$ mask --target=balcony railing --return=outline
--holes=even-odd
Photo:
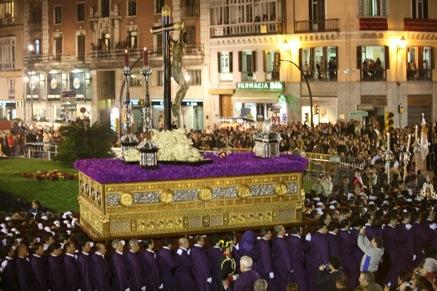
[[[407,31],[414,31],[433,32],[437,32],[437,19],[417,19],[405,18],[404,21],[404,30]]]
[[[295,21],[294,24],[294,32],[297,33],[321,32],[323,32],[339,31],[339,19],[327,19],[322,23],[314,23],[310,21]]]
[[[360,20],[360,29],[361,31],[370,30],[383,31],[388,29],[388,25],[387,18],[385,17],[371,17],[365,18],[367,17],[361,17]]]
[[[6,26],[15,25],[15,21],[14,17],[10,16],[6,16],[5,14],[5,17],[1,18],[0,19],[0,26]]]
[[[15,69],[15,62],[9,62],[5,63],[0,63],[0,70],[11,70]]]
[[[283,26],[282,22],[272,21],[273,22],[250,23],[244,24],[240,24],[218,25],[212,26],[210,30],[212,38],[229,37],[240,36],[252,35],[267,34],[275,34],[282,33]]]
[[[385,81],[386,79],[386,70],[384,69],[361,69],[361,81]]]
[[[181,7],[181,16],[182,18],[199,17],[200,15],[200,6],[196,5],[191,6]]]
[[[432,79],[432,70],[430,69],[408,69],[407,72],[407,80],[410,81],[431,81]]]
[[[331,70],[321,71],[321,72],[313,70],[308,71],[304,71],[304,75],[306,76],[309,81],[337,81],[337,69],[333,69]],[[304,80],[304,78],[302,75],[302,80]]]

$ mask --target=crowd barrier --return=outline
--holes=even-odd
[[[52,160],[57,154],[58,146],[57,144],[53,144],[40,142],[34,142],[32,143],[26,143],[25,146],[25,153],[28,159],[29,158],[34,158]]]

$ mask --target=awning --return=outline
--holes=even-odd
[[[277,103],[279,102],[278,97],[283,94],[282,93],[278,91],[258,91],[240,90],[242,91],[237,91],[232,97],[232,101],[234,102],[251,103]]]
[[[208,94],[213,95],[230,95],[234,94],[235,89],[209,89],[208,92]]]

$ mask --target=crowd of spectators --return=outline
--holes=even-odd
[[[25,155],[25,147],[26,143],[35,143],[54,144],[59,143],[60,139],[60,135],[57,129],[52,126],[41,124],[29,124],[22,122],[14,122],[14,123],[11,129],[7,131],[0,131],[0,155],[2,152],[5,156],[16,157]]]

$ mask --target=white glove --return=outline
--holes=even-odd
[[[413,261],[415,261],[417,257],[414,253],[413,256]]]
[[[212,283],[212,279],[213,278],[209,277],[207,278],[207,282],[211,284]]]
[[[269,273],[269,278],[272,279],[274,279],[274,273],[272,272]]]
[[[412,225],[410,224],[406,224],[405,226],[407,230],[410,230],[412,227]]]
[[[309,233],[305,236],[305,240],[309,242],[311,241],[311,234]]]
[[[430,229],[435,230],[437,229],[437,223],[433,223],[430,225]]]
[[[295,270],[296,269],[294,269],[290,271],[290,274],[293,274]]]
[[[238,250],[239,250],[239,246],[238,242],[235,246],[235,249]]]
[[[130,291],[130,288],[126,288],[125,291]]]
[[[144,286],[142,287],[141,288],[142,291],[146,291],[146,286]]]
[[[164,287],[162,283],[161,284],[158,288],[159,289],[163,289],[163,287]]]
[[[239,275],[237,274],[236,274],[232,276],[233,280],[234,281],[238,279]]]
[[[257,240],[260,240],[261,238],[262,237],[257,237]]]
[[[182,249],[178,249],[177,252],[178,255],[182,255],[183,251]]]
[[[191,251],[191,249],[188,249],[187,252],[188,255],[190,255]]]

